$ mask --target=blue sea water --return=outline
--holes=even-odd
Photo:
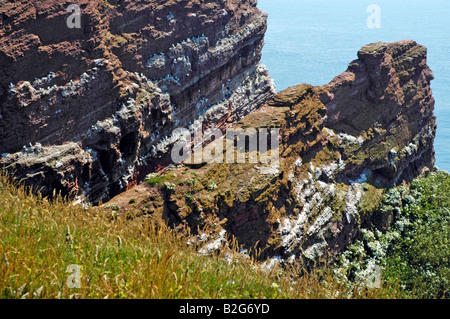
[[[435,76],[431,84],[436,103],[435,113],[437,117],[438,129],[435,142],[436,158],[436,166],[443,170],[450,171],[450,88],[450,0],[275,0],[258,0],[258,6],[269,14],[268,29],[265,38],[262,61],[268,68],[271,76],[274,80],[278,91],[303,82],[315,85],[322,85],[328,83],[336,76],[346,70],[349,63],[356,58],[357,51],[366,44],[379,41],[389,42],[405,39],[413,39],[428,48],[428,63]],[[366,21],[373,12],[366,12],[370,4],[377,4],[380,9],[380,28],[369,28]]]

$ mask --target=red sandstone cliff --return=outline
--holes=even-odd
[[[349,68],[327,85],[316,87],[306,84],[297,85],[277,94],[269,103],[248,115],[238,122],[234,128],[280,128],[280,154],[279,165],[246,163],[226,164],[205,163],[201,168],[189,167],[175,168],[160,178],[174,185],[170,190],[156,183],[143,191],[143,198],[130,208],[142,213],[163,218],[171,225],[189,224],[194,233],[198,229],[215,229],[203,251],[220,247],[227,233],[236,237],[239,243],[250,249],[256,245],[261,249],[263,257],[275,257],[281,260],[302,260],[306,262],[335,256],[358,237],[362,226],[387,230],[396,217],[394,211],[378,211],[385,189],[410,180],[434,168],[434,154],[433,143],[436,132],[436,119],[434,113],[434,102],[430,85],[433,75],[427,64],[427,49],[411,40],[392,43],[376,43],[365,46],[358,53],[358,59],[350,63]],[[111,202],[123,206],[120,195]],[[259,154],[249,151],[248,158]],[[195,175],[198,181],[188,180]],[[123,197],[136,196],[133,192]]]
[[[23,1],[4,2],[0,7],[0,148],[2,166],[30,185],[41,189],[44,194],[51,194],[54,189],[83,196],[93,202],[107,199],[125,189],[129,183],[134,181],[142,168],[153,170],[168,163],[165,154],[175,139],[171,134],[176,127],[193,127],[197,121],[202,121],[205,128],[211,126],[226,127],[265,103],[276,92],[267,72],[259,63],[266,24],[266,15],[256,8],[256,0],[228,0],[214,1],[186,0],[164,1],[123,0],[109,1],[67,0]],[[72,3],[81,7],[81,28],[68,28],[67,21],[72,14],[66,10]]]
[[[358,59],[350,63],[348,70],[326,85],[319,87],[303,84],[288,89],[274,96],[274,87],[264,67],[259,64],[267,16],[256,8],[256,1],[223,0],[219,1],[182,0],[168,1],[55,1],[5,1],[0,7],[0,164],[17,178],[49,195],[55,190],[73,193],[95,203],[108,199],[132,186],[141,172],[156,170],[170,163],[167,154],[179,137],[171,134],[176,127],[197,128],[200,121],[203,127],[281,128],[280,167],[259,167],[253,164],[206,164],[199,168],[176,168],[167,178],[178,184],[170,191],[157,185],[145,191],[152,194],[136,205],[142,212],[165,218],[171,225],[188,224],[194,231],[212,221],[221,241],[227,232],[237,237],[240,243],[252,248],[257,243],[265,255],[310,260],[338,252],[355,239],[362,224],[375,224],[380,228],[389,227],[394,212],[376,212],[384,188],[409,180],[434,167],[433,143],[436,130],[433,99],[430,85],[433,75],[426,63],[427,49],[411,40],[366,45],[358,53]],[[81,8],[81,29],[67,27],[68,4],[77,3]],[[186,179],[190,170],[201,181],[193,188]],[[260,174],[263,168],[272,174]]]

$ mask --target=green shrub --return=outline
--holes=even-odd
[[[210,181],[208,186],[208,190],[212,191],[216,189],[217,189],[217,185],[212,181]]]
[[[196,185],[194,184],[197,182],[197,178],[191,178],[193,179],[188,179],[187,182],[190,186]]]
[[[171,191],[175,190],[175,184],[166,182],[164,182],[164,186],[167,190]]]
[[[187,193],[186,196],[187,200],[192,202],[194,199],[193,195],[191,193]]]
[[[429,298],[450,298],[450,175],[445,172],[439,172],[424,178],[415,180],[411,186],[411,197],[404,198],[404,205],[402,212],[409,222],[403,230],[402,235],[395,243],[386,261],[386,272],[392,282],[399,277],[405,289],[414,290],[419,296]]]
[[[152,173],[148,175],[147,175],[145,179],[145,184],[149,186],[155,186],[159,185],[164,181],[164,177],[163,177],[156,173]]]
[[[396,220],[392,227],[384,233],[376,229],[361,229],[362,236],[361,240],[349,246],[347,250],[340,256],[337,267],[343,269],[348,278],[353,280],[365,272],[369,263],[376,263],[382,267],[383,280],[393,285],[399,281],[401,287],[409,293],[421,298],[450,298],[450,174],[443,172],[438,172],[423,178],[419,178],[413,181],[409,189],[402,187],[397,187],[390,190],[384,195],[383,202],[379,210],[383,212],[395,211]]]
[[[109,207],[114,211],[116,211],[120,210],[121,207],[117,205],[114,204]]]
[[[145,184],[148,186],[165,186],[166,183],[164,182],[176,180],[175,179],[177,178],[177,175],[174,174],[160,175],[157,173],[152,173],[148,175],[147,175],[145,179]]]

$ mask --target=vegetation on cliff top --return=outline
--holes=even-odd
[[[450,223],[450,175],[443,171],[415,180],[410,188],[402,187],[393,188],[384,196],[381,211],[385,213],[394,212],[396,221],[391,229],[385,232],[375,229],[363,229],[361,240],[350,246],[334,269],[318,270],[300,275],[298,265],[283,269],[277,267],[271,268],[240,253],[237,243],[232,244],[233,250],[224,250],[211,257],[202,256],[197,245],[188,246],[189,233],[170,230],[163,222],[148,218],[133,218],[115,215],[114,210],[69,205],[60,198],[51,201],[31,194],[24,187],[13,185],[5,175],[0,176],[0,298],[238,298],[365,298],[448,297],[450,277]],[[358,280],[368,264],[376,262],[382,269],[382,288],[367,288],[364,281]],[[70,289],[66,284],[71,273],[66,272],[69,265],[79,265],[81,269],[81,288]],[[344,269],[347,276],[335,276],[336,272],[342,274]]]
[[[189,232],[175,232],[156,220],[145,218],[134,219],[115,215],[113,211],[70,205],[59,197],[52,201],[33,195],[22,186],[13,185],[6,176],[0,175],[0,298],[399,298],[407,295],[388,283],[379,289],[369,289],[363,284],[350,288],[346,281],[339,279],[329,270],[319,270],[299,276],[298,265],[288,269],[268,268],[238,252],[238,244],[231,245],[235,250],[222,251],[213,257],[201,256],[197,245],[186,246]],[[67,282],[73,273],[66,273],[70,265],[78,265],[80,269],[80,288],[69,289]]]

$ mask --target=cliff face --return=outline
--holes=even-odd
[[[427,49],[410,40],[393,43],[376,43],[363,47],[358,53],[358,59],[350,63],[348,70],[326,85],[319,87],[303,84],[288,89],[278,94],[264,106],[239,121],[233,128],[280,128],[280,166],[248,163],[236,164],[222,164],[206,163],[201,167],[178,167],[159,177],[148,180],[153,187],[143,190],[134,207],[143,213],[161,216],[173,225],[187,224],[195,231],[198,226],[215,230],[205,249],[219,247],[228,232],[248,248],[257,245],[263,256],[278,256],[286,260],[302,260],[306,262],[334,256],[357,238],[362,226],[374,226],[382,230],[387,229],[395,218],[395,211],[378,211],[385,189],[406,182],[434,167],[433,142],[436,130],[436,121],[433,113],[434,103],[430,87],[433,76],[426,63]],[[113,203],[127,206],[125,199],[137,194],[125,194],[113,199]],[[174,187],[165,187],[162,180]],[[260,174],[264,169],[271,174]],[[204,240],[204,234],[200,234],[199,240]],[[259,155],[249,153],[248,158]]]
[[[434,151],[433,144],[436,132],[436,119],[434,113],[434,101],[430,87],[433,75],[426,63],[427,49],[410,40],[392,43],[376,43],[365,46],[358,53],[358,59],[350,63],[348,70],[334,79],[330,84],[321,87],[309,88],[300,101],[293,104],[284,102],[291,110],[287,123],[297,123],[300,115],[305,113],[305,106],[311,110],[302,118],[312,127],[310,137],[303,141],[304,135],[296,142],[299,131],[305,132],[299,125],[288,124],[289,132],[283,139],[289,146],[283,154],[287,164],[282,172],[286,181],[287,189],[297,200],[299,214],[288,214],[280,218],[275,227],[281,240],[276,248],[284,256],[300,256],[304,259],[316,259],[328,253],[333,256],[356,238],[362,225],[371,225],[385,231],[396,217],[394,212],[377,211],[385,189],[392,186],[410,182],[413,178],[434,168]],[[274,100],[283,100],[284,92]]]
[[[175,167],[150,179],[149,188],[142,185],[114,198],[112,202],[124,208],[132,201],[132,210],[165,219],[171,225],[188,225],[194,232],[199,228],[212,230],[209,247],[220,247],[227,233],[235,236],[243,246],[261,248],[264,256],[279,256],[285,259],[315,260],[328,254],[333,257],[357,237],[361,226],[373,225],[381,229],[387,229],[395,217],[395,211],[377,211],[385,189],[410,180],[435,166],[433,144],[436,128],[433,99],[430,86],[433,75],[426,63],[426,48],[410,40],[393,43],[375,43],[363,47],[345,72],[326,85],[319,87],[303,84],[288,89],[274,96],[275,88],[265,68],[259,64],[267,16],[256,8],[256,1],[229,0],[215,1],[184,0],[166,1],[62,1],[50,0],[38,2],[24,0],[4,3],[0,8],[0,164],[19,178],[50,196],[55,189],[81,196],[94,203],[110,198],[133,186],[151,171],[160,171],[170,164],[170,150],[180,137],[171,133],[178,127],[205,130],[209,128],[280,128],[279,165],[246,163],[234,164],[203,163],[195,166]],[[67,7],[74,2],[81,6],[81,29],[67,27]],[[255,150],[248,158],[263,155]],[[206,240],[204,234],[199,234],[199,240]]]
[[[435,137],[436,123],[434,112],[434,102],[430,86],[433,75],[426,63],[427,49],[413,41],[407,40],[389,44],[376,43],[363,47],[358,53],[358,60],[351,63],[347,71],[340,75],[324,88],[328,92],[320,97],[327,108],[327,117],[325,125],[338,134],[345,134],[357,137],[362,136],[365,142],[370,135],[370,140],[363,156],[353,156],[352,161],[354,168],[346,172],[347,176],[359,174],[362,169],[368,170],[387,183],[403,180],[409,181],[416,176],[419,171],[426,167],[431,168],[434,164],[433,142]]]
[[[168,164],[167,152],[176,137],[171,134],[176,127],[195,128],[201,121],[205,129],[212,126],[225,128],[265,103],[275,92],[274,85],[264,67],[259,64],[266,25],[266,14],[257,9],[255,0],[201,1],[197,0],[153,1],[134,0],[102,1],[75,0],[65,1],[47,0],[6,2],[0,6],[0,139],[1,165],[28,184],[41,189],[45,196],[56,190],[83,196],[93,203],[108,199],[134,184],[142,174]],[[66,21],[72,15],[66,10],[72,3],[81,7],[81,28],[69,28]]]

